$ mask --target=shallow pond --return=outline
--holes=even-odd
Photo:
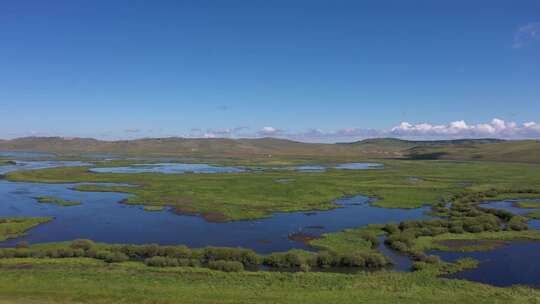
[[[383,164],[369,163],[351,163],[341,164],[334,167],[328,167],[320,165],[305,165],[290,167],[278,167],[266,169],[262,168],[250,169],[238,167],[234,167],[214,166],[206,164],[178,163],[156,163],[154,164],[137,164],[121,167],[108,167],[94,168],[90,169],[91,172],[102,173],[160,173],[171,174],[194,173],[236,173],[248,171],[287,171],[310,172],[324,172],[329,168],[348,170],[357,170],[378,169],[383,168]]]
[[[446,276],[448,278],[464,279],[499,286],[507,286],[519,284],[526,285],[537,288],[540,287],[540,242],[528,241],[513,241],[492,250],[467,252],[437,251],[430,251],[429,254],[435,254],[440,256],[444,261],[453,262],[461,258],[468,257],[478,260],[480,263],[477,268],[466,270],[461,272]]]
[[[10,151],[0,151],[0,157],[7,158],[24,158],[22,159],[29,158],[41,158],[54,157],[55,155],[56,154],[41,152],[30,152]]]
[[[293,248],[311,249],[304,243],[288,239],[296,234],[305,234],[313,236],[374,223],[398,222],[403,220],[428,218],[424,213],[429,207],[414,209],[390,209],[371,206],[367,197],[357,196],[336,201],[342,208],[325,211],[281,213],[276,213],[271,217],[257,220],[220,223],[210,223],[198,216],[180,215],[167,210],[155,212],[144,211],[142,207],[118,203],[129,196],[126,194],[102,192],[81,192],[70,189],[77,184],[49,184],[12,182],[0,180],[0,216],[54,216],[55,220],[32,229],[27,236],[2,243],[3,246],[12,246],[23,240],[33,243],[65,241],[80,238],[88,238],[99,242],[116,243],[134,243],[183,244],[193,247],[203,247],[208,245],[242,247],[251,248],[262,253],[287,250]],[[51,196],[72,201],[81,201],[81,205],[69,207],[38,203],[34,198],[38,196]]]
[[[162,173],[171,174],[194,173],[236,173],[245,171],[244,169],[235,167],[228,167],[214,166],[206,164],[171,163],[158,163],[156,164],[138,164],[122,167],[116,167],[94,168],[90,169],[91,172],[102,173]]]
[[[93,166],[93,164],[79,161],[15,161],[15,164],[0,166],[0,174],[4,174],[15,171],[24,170],[33,170],[51,168],[58,167],[81,166]]]

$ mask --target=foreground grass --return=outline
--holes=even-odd
[[[381,272],[352,274],[255,272],[226,273],[204,269],[188,268],[174,268],[160,269],[147,267],[139,263],[106,264],[99,261],[81,258],[59,260],[53,259],[30,260],[10,259],[0,261],[0,303],[326,303],[510,303],[537,303],[540,299],[540,292],[526,287],[500,288],[465,281],[440,279],[434,277],[438,270],[431,269],[410,273]]]
[[[77,201],[69,201],[49,196],[40,196],[35,199],[40,203],[49,204],[53,204],[61,206],[73,206],[80,205],[81,203]]]
[[[4,241],[8,239],[15,238],[19,237],[24,235],[26,231],[43,223],[49,222],[54,219],[51,217],[36,217],[34,218],[0,218],[0,241]]]
[[[53,183],[78,182],[100,182],[129,183],[140,187],[127,187],[79,186],[78,190],[95,191],[117,191],[135,194],[127,199],[126,203],[156,206],[170,206],[181,212],[197,214],[201,214],[210,220],[219,221],[261,218],[278,211],[286,212],[291,211],[323,210],[339,207],[332,202],[342,196],[362,194],[380,198],[375,204],[382,207],[405,208],[413,208],[447,199],[453,194],[469,191],[480,191],[494,187],[509,188],[534,188],[540,186],[540,165],[477,162],[415,161],[384,161],[385,168],[381,170],[330,170],[326,172],[255,172],[219,174],[128,174],[92,173],[81,167],[71,168],[56,168],[32,171],[13,172],[7,175],[8,180]],[[279,182],[283,180],[291,181],[286,183]]]

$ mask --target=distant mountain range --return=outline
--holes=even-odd
[[[368,139],[350,143],[342,143],[330,144],[298,142],[284,139],[268,138],[246,139],[228,139],[224,138],[208,139],[178,138],[174,137],[111,141],[104,141],[88,138],[36,137],[26,137],[9,140],[0,140],[0,151],[30,151],[55,153],[61,155],[77,155],[85,153],[107,153],[121,155],[144,156],[187,157],[252,158],[278,156],[276,157],[356,159],[396,158],[419,159],[482,160],[540,163],[540,140],[528,140],[508,141],[497,139],[467,139],[424,141],[413,141],[389,138]]]

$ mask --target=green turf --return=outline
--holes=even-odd
[[[253,272],[228,273],[196,268],[169,268],[159,269],[147,267],[140,263],[105,264],[96,260],[78,259],[44,259],[38,260],[18,259],[0,260],[0,303],[326,303],[510,303],[535,303],[540,301],[540,292],[526,287],[501,288],[465,281],[434,278],[439,270],[431,269],[410,273],[385,272],[352,274]]]

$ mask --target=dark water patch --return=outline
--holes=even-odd
[[[537,288],[540,287],[540,242],[528,241],[513,241],[492,250],[482,251],[463,252],[441,251],[433,250],[428,253],[440,256],[444,261],[453,262],[466,257],[475,259],[480,262],[477,268],[471,269],[445,276],[447,278],[462,279],[484,283],[497,286],[526,285]]]
[[[322,229],[326,228],[322,225],[313,225],[311,226],[307,226],[304,228],[309,229]]]
[[[360,226],[429,218],[423,213],[430,210],[427,207],[407,210],[382,208],[371,206],[367,197],[357,196],[336,200],[344,207],[325,211],[310,212],[311,216],[306,216],[304,212],[276,213],[269,218],[221,223],[210,222],[198,216],[180,215],[176,214],[169,208],[163,211],[147,212],[141,206],[122,204],[118,202],[128,198],[130,194],[105,192],[83,192],[72,189],[79,184],[57,184],[19,183],[2,180],[0,184],[0,216],[53,216],[55,220],[32,229],[27,236],[2,243],[2,246],[13,246],[20,241],[27,241],[31,243],[56,242],[85,238],[107,243],[119,243],[175,245],[183,244],[190,247],[221,246],[250,248],[262,253],[287,250],[295,248],[309,250],[314,250],[304,243],[290,240],[288,235],[298,232],[308,233],[314,236]],[[35,196],[51,196],[65,200],[81,202],[81,205],[64,208],[59,206],[35,202]],[[325,226],[321,229],[314,229],[313,226]],[[269,240],[271,243],[261,243],[260,240]]]

